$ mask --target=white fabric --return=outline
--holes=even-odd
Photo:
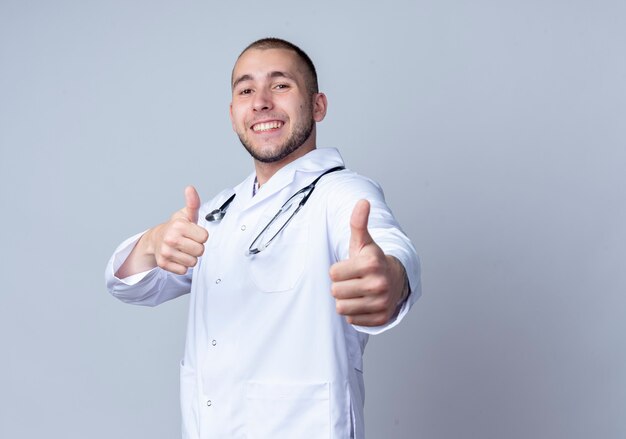
[[[203,217],[233,194],[233,190],[224,191],[201,208],[199,225],[207,228],[209,235],[204,254],[196,267],[181,277],[157,268],[122,280],[113,276],[142,234],[136,235],[120,245],[109,262],[106,275],[108,287],[112,294],[125,302],[153,306],[191,291],[187,337],[184,357],[181,363],[181,401],[184,439],[225,438],[273,438],[364,438],[362,356],[369,334],[376,334],[397,325],[420,295],[419,264],[414,247],[402,232],[385,203],[381,189],[376,183],[349,170],[335,172],[322,177],[307,203],[269,247],[257,255],[249,256],[245,254],[255,237],[293,193],[307,185],[325,170],[344,163],[338,151],[324,148],[315,150],[281,169],[251,197],[254,173],[234,189],[236,196],[221,222],[207,222]],[[372,206],[369,222],[370,233],[387,254],[397,257],[407,270],[411,292],[395,319],[385,326],[372,328],[351,326],[335,309],[335,301],[330,292],[329,268],[334,262],[347,258],[350,235],[349,221],[355,203],[362,198],[368,199]]]

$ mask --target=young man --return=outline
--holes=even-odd
[[[181,401],[184,438],[364,438],[362,356],[368,337],[397,325],[420,294],[419,265],[415,250],[392,216],[377,184],[345,168],[337,149],[316,149],[316,124],[326,117],[327,97],[318,91],[316,71],[309,57],[292,43],[273,38],[255,41],[242,52],[233,68],[230,112],[233,129],[254,160],[254,172],[235,188],[223,191],[204,205],[193,187],[185,188],[185,206],[167,221],[120,244],[107,266],[107,285],[112,294],[126,302],[143,305],[155,305],[190,292],[190,308],[185,352],[181,367]]]

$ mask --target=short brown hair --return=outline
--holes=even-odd
[[[268,49],[281,49],[290,50],[296,53],[296,54],[304,66],[306,85],[307,89],[311,95],[319,92],[317,75],[315,67],[311,59],[304,51],[294,44],[282,39],[270,37],[257,40],[247,46],[239,55],[238,59],[247,51],[251,49],[267,50]],[[231,77],[231,85],[232,83],[232,75]]]

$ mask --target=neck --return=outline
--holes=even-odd
[[[278,162],[266,163],[260,162],[256,160],[254,161],[257,180],[260,188],[263,185],[277,172],[285,166],[317,148],[315,145],[309,146],[303,145],[292,153]]]

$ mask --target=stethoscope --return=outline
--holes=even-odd
[[[221,221],[224,217],[230,205],[235,198],[236,194],[231,195],[219,208],[215,209],[205,216],[205,219],[210,222]],[[297,192],[309,191],[307,195],[300,201],[298,209],[302,207],[308,200],[315,187],[316,183],[325,175],[333,172],[345,169],[345,166],[337,166],[326,171],[320,175],[310,184]]]
[[[225,215],[228,208],[231,203],[235,198],[236,194],[234,194],[226,200],[219,208],[215,209],[206,215],[205,219],[210,222],[221,221]]]

